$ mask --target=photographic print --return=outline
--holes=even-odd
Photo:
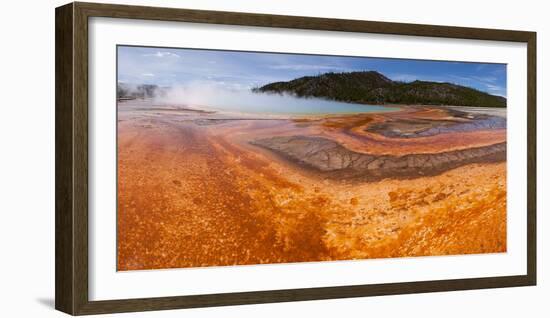
[[[178,268],[356,260],[366,259],[494,253],[506,253],[506,141],[507,73],[506,64],[365,57],[130,46],[117,46],[117,271]]]

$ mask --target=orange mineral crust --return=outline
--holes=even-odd
[[[506,252],[506,164],[501,153],[487,152],[485,147],[505,142],[506,129],[453,131],[435,135],[409,137],[384,135],[381,126],[368,127],[375,123],[402,125],[395,117],[415,118],[415,125],[426,131],[424,117],[447,120],[448,113],[438,110],[407,108],[395,113],[291,119],[240,118],[182,110],[148,110],[127,108],[122,103],[119,107],[118,134],[118,161],[117,268],[122,271],[152,269],[360,259],[394,257]],[[427,154],[478,147],[474,152],[452,153],[453,166],[443,161],[435,174],[419,175],[399,174],[395,176],[375,173],[396,158],[383,157],[383,163],[372,170],[357,170],[357,174],[373,170],[378,178],[338,178],[339,170],[327,171],[295,159],[299,152],[275,143],[280,136],[302,136],[307,147],[319,147],[323,151],[336,144],[344,159],[358,153],[381,155]],[[270,140],[269,147],[255,145],[255,140]],[[424,165],[440,164],[428,158]]]

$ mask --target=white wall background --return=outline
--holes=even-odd
[[[330,1],[284,0],[236,0],[228,1],[200,0],[164,1],[160,0],[118,1],[103,0],[109,2],[203,9],[327,17],[525,30],[538,31],[538,163],[538,229],[539,283],[537,287],[516,288],[332,300],[142,313],[132,314],[137,317],[220,317],[290,317],[305,316],[330,317],[348,315],[427,317],[549,317],[550,276],[548,269],[550,235],[545,230],[550,224],[550,218],[545,214],[550,210],[549,176],[550,145],[544,139],[550,137],[550,126],[544,124],[550,117],[547,104],[550,95],[545,89],[550,83],[550,64],[546,59],[550,54],[550,28],[545,1],[528,0],[518,1],[436,1],[389,0],[372,2],[347,0]],[[64,315],[53,309],[54,279],[54,8],[66,2],[53,0],[19,1],[4,1],[0,16],[1,29],[0,71],[0,317],[59,317]]]

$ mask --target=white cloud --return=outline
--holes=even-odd
[[[152,73],[142,73],[141,76],[148,77],[153,77],[156,76]]]
[[[487,89],[488,90],[495,93],[502,93],[504,90],[505,89],[501,87],[496,85],[489,84],[485,84],[485,85]]]
[[[488,82],[493,83],[497,81],[498,80],[497,77],[491,76],[472,76],[470,77],[481,82]]]
[[[492,76],[463,76],[451,75],[451,77],[464,81],[471,82],[475,82],[483,84],[493,84],[497,82],[499,78]]]
[[[475,83],[481,86],[485,87],[486,91],[491,94],[506,97],[505,95],[506,90],[505,87],[500,86],[495,83],[499,80],[495,77],[489,76],[468,76],[470,77],[454,76],[451,77],[458,79],[463,82],[470,84],[471,83]]]
[[[142,56],[155,57],[160,58],[169,57],[177,58],[181,57],[177,54],[171,52],[163,51],[165,52],[159,51],[156,52],[151,54],[145,54]]]

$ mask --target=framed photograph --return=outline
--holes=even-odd
[[[56,9],[56,309],[74,315],[231,305],[536,285],[536,32],[518,31],[255,14],[84,3],[71,3]]]

